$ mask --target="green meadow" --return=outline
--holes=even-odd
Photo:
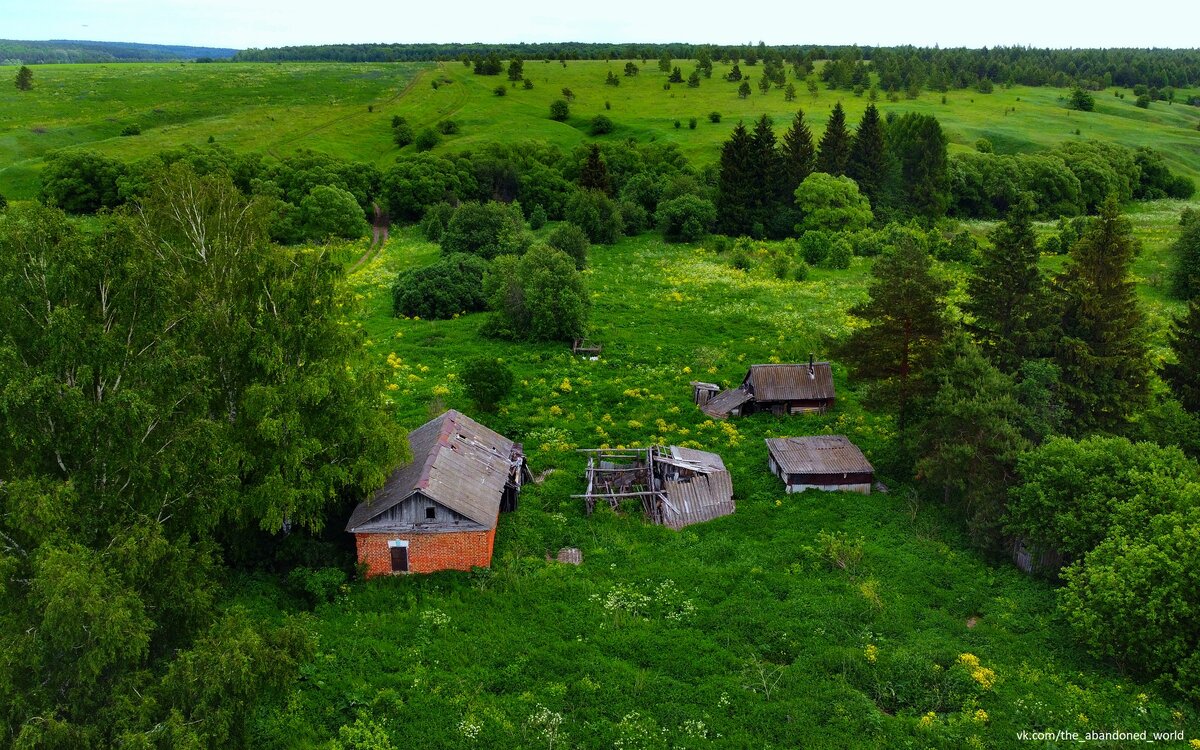
[[[667,77],[652,59],[633,78],[622,75],[624,61],[526,62],[525,74],[535,86],[528,91],[500,76],[478,76],[459,63],[161,64],[36,66],[33,91],[0,90],[0,192],[16,198],[33,196],[41,156],[56,148],[84,147],[131,159],[184,143],[203,144],[210,137],[235,150],[256,150],[279,156],[303,148],[384,165],[403,153],[391,143],[390,120],[395,113],[407,117],[417,129],[450,118],[461,124],[460,134],[446,138],[440,149],[462,149],[495,140],[536,139],[566,147],[589,141],[590,118],[604,112],[617,126],[604,140],[655,139],[674,143],[698,166],[712,162],[736,121],[768,113],[781,125],[800,107],[819,129],[836,101],[842,100],[850,124],[858,121],[868,97],[821,88],[814,98],[799,80],[795,102],[787,102],[781,89],[761,94],[755,85],[760,67],[745,67],[754,93],[740,100],[736,84],[723,80],[730,66],[714,64],[714,75],[694,90],[679,82],[664,90]],[[1174,170],[1200,179],[1200,108],[1155,101],[1147,110],[1136,108],[1131,90],[1111,89],[1096,93],[1096,112],[1082,113],[1065,109],[1065,89],[997,86],[992,95],[957,89],[946,94],[924,91],[919,97],[891,102],[881,95],[877,104],[884,112],[917,111],[936,115],[950,138],[952,150],[972,150],[977,139],[988,138],[999,154],[1039,150],[1070,139],[1100,139],[1132,147],[1150,146],[1167,154]],[[549,103],[562,97],[563,87],[572,90],[571,118],[562,124],[548,119]],[[141,136],[120,137],[121,129],[132,122],[142,127]],[[610,69],[622,82],[616,87],[602,85]],[[675,62],[687,76],[695,63],[679,60]],[[16,69],[0,66],[0,79],[13,77]],[[497,85],[511,86],[505,97],[493,93]],[[720,124],[707,119],[713,111],[723,115]],[[1197,92],[1178,91],[1178,99]]]

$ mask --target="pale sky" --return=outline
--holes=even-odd
[[[1030,0],[1007,0],[978,3],[944,0],[752,0],[591,0],[585,3],[568,0],[319,0],[0,0],[0,39],[78,39],[243,48],[310,44],[386,42],[543,42],[550,41],[739,43],[896,45],[1082,47],[1194,47],[1199,44],[1200,8],[1193,0],[1142,0],[1138,2]]]

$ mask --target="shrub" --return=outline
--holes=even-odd
[[[548,245],[567,254],[575,261],[576,267],[581,269],[586,266],[588,253],[590,249],[590,242],[585,232],[578,226],[569,222],[564,222],[554,229],[546,239]]]
[[[648,229],[650,224],[650,213],[638,203],[628,200],[620,200],[619,209],[625,234],[630,236],[640,234]]]
[[[819,230],[850,232],[866,228],[874,219],[868,199],[860,193],[857,184],[848,177],[837,177],[814,171],[794,191],[795,201],[802,218],[796,229],[800,232]]]
[[[850,268],[853,251],[849,241],[845,237],[837,236],[832,241],[829,246],[829,250],[824,259],[822,265],[827,268],[843,270]]]
[[[506,96],[508,92],[508,88],[504,84],[500,84],[493,88],[494,95],[500,97]]]
[[[673,125],[675,129],[680,129],[682,126],[682,122],[678,119],[673,120]]]
[[[460,129],[458,123],[452,120],[443,120],[438,123],[436,127],[439,132],[445,135],[457,134]]]
[[[517,205],[491,201],[483,204],[472,202],[462,204],[451,216],[441,240],[442,249],[446,254],[463,253],[478,255],[489,260],[501,254],[519,254],[528,246],[528,239],[524,230],[524,219]]]
[[[440,242],[447,226],[455,211],[455,207],[444,201],[428,207],[420,223],[420,228],[426,239],[432,242]]]
[[[509,255],[499,257],[484,276],[483,291],[493,315],[482,331],[486,334],[504,338],[552,341],[569,341],[584,334],[589,310],[589,301],[582,277],[575,265],[574,260],[564,253],[547,245],[536,245],[520,258]]]
[[[822,265],[829,254],[833,241],[833,236],[827,232],[817,230],[805,232],[799,239],[800,252],[805,262],[811,266]]]
[[[787,255],[776,255],[772,263],[772,269],[774,274],[777,279],[782,280],[788,279],[791,271],[791,262]]]
[[[367,232],[368,226],[361,207],[351,193],[340,188],[326,185],[318,185],[312,189],[300,204],[301,219],[308,237],[318,239],[337,237],[348,239],[357,239]]]
[[[994,153],[994,148],[992,142],[986,138],[979,138],[975,143],[976,152],[988,154]]]
[[[688,125],[689,129],[695,130],[697,127],[697,118],[693,117],[689,119]]]
[[[530,213],[529,218],[529,224],[531,229],[535,230],[539,230],[546,224],[548,219],[546,211],[541,204],[536,204]]]
[[[499,359],[490,357],[477,357],[468,361],[459,376],[469,398],[483,411],[493,411],[510,393],[514,384],[514,376],[512,370]]]
[[[465,312],[475,312],[485,309],[485,301],[482,291],[483,277],[488,268],[487,262],[476,256],[461,254],[454,254],[443,257],[429,266],[407,270],[399,274],[393,286],[393,314],[397,316],[420,317],[426,319],[446,319]]]
[[[690,194],[664,201],[659,204],[656,214],[659,225],[668,241],[696,242],[710,232],[716,220],[716,209],[711,201]]]
[[[525,78],[522,85],[524,90],[530,90],[534,88],[534,84],[532,80],[528,78]]]
[[[729,255],[730,265],[734,268],[747,271],[751,268],[752,263],[749,251],[746,247],[739,243],[734,246]]]
[[[440,143],[441,139],[437,132],[430,128],[425,128],[418,134],[414,140],[414,144],[420,152],[424,152],[432,150]]]
[[[41,173],[41,197],[44,202],[56,206],[69,213],[92,213],[102,208],[113,208],[122,203],[118,183],[128,172],[128,167],[120,161],[88,151],[66,151],[49,154],[45,160],[46,164]]]
[[[565,100],[559,99],[551,103],[550,108],[550,119],[561,122],[568,120],[569,115],[569,108],[568,104]]]
[[[441,201],[462,199],[477,193],[477,183],[469,161],[424,154],[401,159],[381,176],[380,194],[393,216],[419,220],[428,207]]]
[[[578,190],[572,194],[564,208],[564,219],[582,228],[591,242],[601,244],[611,244],[619,239],[624,229],[619,209],[614,201],[602,192],[597,190]]]
[[[1143,94],[1138,96],[1135,103],[1138,108],[1148,109],[1152,100],[1148,94]]]
[[[974,237],[965,229],[954,234],[950,241],[938,246],[935,256],[938,260],[951,262],[972,263],[978,258],[978,244]]]
[[[809,267],[807,263],[802,260],[798,260],[793,268],[792,275],[793,279],[798,282],[806,281],[809,275]]]
[[[614,128],[614,123],[607,115],[599,114],[592,119],[590,127],[590,133],[594,136],[611,133]]]
[[[135,123],[130,123],[123,127],[120,133],[121,136],[137,136],[141,134],[141,129],[139,125]]]
[[[8,206],[8,199],[2,194],[0,194],[0,212],[4,211]]]
[[[415,137],[413,129],[404,117],[397,115],[392,118],[393,139],[397,146],[402,148],[412,143]]]
[[[314,608],[320,604],[327,603],[333,600],[339,589],[347,580],[347,575],[342,569],[329,567],[317,569],[313,569],[305,567],[297,567],[290,571],[288,578],[288,587],[296,594],[307,600],[309,606]]]
[[[709,113],[708,118],[711,123],[720,123],[722,118],[721,112],[714,111]]]

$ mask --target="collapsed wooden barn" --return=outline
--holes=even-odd
[[[769,467],[774,474],[784,481],[788,493],[815,489],[830,491],[847,491],[870,495],[874,476],[873,468],[859,448],[846,437],[839,435],[820,435],[814,436],[776,438],[766,439],[769,457]]]
[[[715,418],[746,415],[761,411],[768,411],[778,416],[794,414],[822,413],[832,407],[835,401],[835,391],[830,363],[810,361],[806,363],[768,364],[752,365],[740,386],[717,393],[715,384],[692,382],[694,400],[706,414]]]
[[[720,456],[714,453],[678,446],[652,446],[638,449],[596,449],[583,451],[589,454],[586,473],[587,487],[585,494],[574,496],[584,498],[588,515],[593,512],[598,501],[604,500],[616,511],[624,498],[639,498],[647,519],[654,523],[676,529],[734,513],[735,509],[731,477]]]
[[[399,573],[423,573],[441,570],[463,570],[490,566],[499,512],[515,510],[521,485],[530,478],[521,446],[452,409],[409,433],[412,461],[396,470],[371,498],[355,507],[345,530],[355,535],[358,558],[366,567],[368,576]]]

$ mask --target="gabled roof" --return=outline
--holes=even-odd
[[[735,388],[724,391],[711,398],[699,408],[705,413],[716,418],[725,418],[735,409],[751,400],[752,396],[746,391],[740,388]]]
[[[496,523],[502,496],[510,477],[515,446],[513,442],[455,410],[450,410],[409,433],[412,461],[396,470],[369,501],[357,505],[347,525],[347,531],[352,532],[373,518],[399,504],[418,491],[444,506],[484,526],[491,527]]]
[[[757,402],[834,399],[835,393],[830,364],[826,362],[814,362],[811,366],[807,363],[791,364],[752,364],[742,386],[752,392],[754,398]]]
[[[766,439],[769,452],[785,474],[828,474],[873,473],[873,468],[858,447],[842,435],[820,435],[818,436],[793,437]]]

